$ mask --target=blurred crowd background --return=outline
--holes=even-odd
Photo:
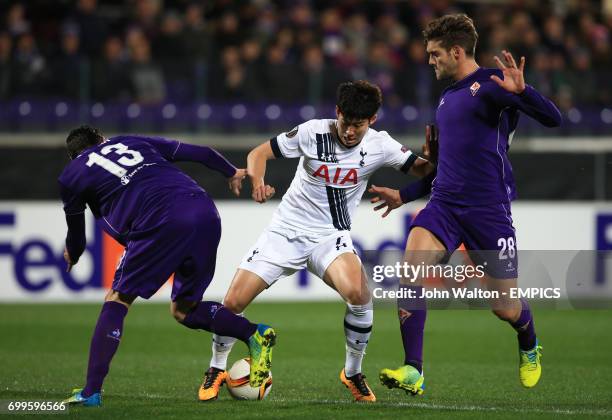
[[[0,3],[0,89],[0,130],[54,129],[84,118],[116,129],[132,128],[134,119],[156,130],[197,129],[204,124],[235,130],[237,120],[246,130],[267,129],[275,121],[299,121],[333,111],[336,86],[344,80],[367,79],[378,84],[383,90],[385,116],[398,127],[415,127],[430,118],[439,95],[448,82],[437,82],[427,61],[421,32],[429,20],[447,13],[464,12],[474,18],[479,34],[477,61],[484,66],[494,66],[492,58],[504,48],[526,59],[526,80],[558,104],[575,128],[595,135],[610,129],[612,122],[612,51],[612,1],[562,0],[536,1],[523,0],[466,2],[445,0],[316,1],[254,0],[249,1],[127,0],[92,0],[60,1],[30,0]]]

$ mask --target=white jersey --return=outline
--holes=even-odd
[[[379,168],[387,166],[407,172],[417,157],[384,131],[379,131],[369,128],[361,142],[355,146],[348,148],[337,141],[336,119],[308,121],[270,140],[272,149],[276,157],[293,158],[301,157],[295,176],[273,217],[269,229],[283,233],[294,231],[294,236],[305,235],[325,236],[340,230],[350,230],[352,217],[366,188],[370,176]]]

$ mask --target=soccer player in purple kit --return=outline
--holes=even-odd
[[[381,202],[376,209],[386,208],[385,214],[407,202],[431,193],[429,202],[413,221],[407,241],[404,259],[410,265],[436,265],[463,243],[474,263],[485,263],[487,287],[500,292],[500,298],[491,302],[493,312],[502,320],[508,322],[517,332],[519,351],[519,380],[525,388],[535,387],[541,376],[541,348],[536,337],[532,313],[526,300],[509,298],[502,293],[517,287],[518,265],[517,247],[510,206],[511,201],[517,197],[510,163],[507,154],[521,111],[547,127],[560,126],[561,114],[554,104],[524,82],[525,57],[521,57],[518,67],[510,52],[503,51],[503,61],[495,57],[499,69],[480,68],[474,57],[478,35],[471,19],[462,14],[444,16],[430,22],[424,32],[427,53],[438,80],[449,78],[454,82],[442,93],[436,113],[436,123],[439,130],[437,166],[435,175],[409,185],[400,191],[377,187],[371,189],[376,195],[372,202]],[[422,394],[424,389],[423,362],[423,333],[426,317],[426,301],[421,296],[423,278],[400,280],[400,289],[413,291],[415,298],[398,298],[398,313],[405,354],[404,365],[396,369],[384,369],[379,373],[382,384],[390,388],[398,388],[414,395]]]
[[[177,161],[199,162],[228,178],[231,190],[238,196],[246,170],[236,168],[217,152],[209,147],[186,144],[175,140],[129,135],[105,138],[96,128],[81,126],[71,131],[67,138],[67,148],[71,161],[58,178],[68,227],[64,256],[69,270],[77,263],[86,246],[84,212],[87,205],[96,218],[102,220],[104,230],[126,248],[118,265],[111,290],[107,294],[91,340],[85,388],[73,390],[66,403],[88,406],[101,406],[102,385],[123,334],[123,321],[135,297],[149,298],[174,274],[171,298],[171,313],[178,322],[191,329],[198,329],[238,338],[247,344],[251,359],[250,383],[258,387],[267,376],[271,365],[271,353],[276,337],[274,330],[265,324],[254,324],[226,309],[221,303],[201,300],[204,292],[213,278],[221,229],[220,219],[213,201],[197,183],[171,163]]]

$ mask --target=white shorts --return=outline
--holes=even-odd
[[[323,278],[328,266],[340,255],[347,252],[356,254],[349,231],[342,231],[326,236],[297,236],[292,232],[281,233],[266,229],[260,236],[254,246],[250,248],[240,263],[239,268],[253,272],[263,279],[270,286],[279,279],[290,275],[301,269],[305,268],[318,277]]]

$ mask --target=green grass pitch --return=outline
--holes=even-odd
[[[375,314],[375,323],[363,369],[379,401],[371,405],[353,403],[338,378],[344,359],[343,317],[344,304],[337,303],[259,303],[249,308],[247,315],[252,321],[264,321],[276,327],[279,336],[273,359],[273,389],[268,399],[261,402],[234,402],[223,387],[219,400],[211,403],[198,403],[196,393],[210,356],[210,333],[187,330],[170,317],[168,305],[136,304],[126,319],[123,339],[104,386],[104,407],[90,409],[79,407],[70,410],[69,417],[104,418],[178,418],[382,418],[533,418],[612,417],[612,311],[569,311],[535,310],[535,323],[544,349],[543,376],[539,385],[533,390],[522,389],[518,381],[516,341],[514,331],[487,311],[429,311],[425,338],[425,361],[426,391],[422,397],[412,397],[396,390],[386,390],[377,381],[379,368],[399,366],[403,355],[395,309],[391,306],[377,306]],[[100,305],[11,305],[0,305],[0,400],[58,400],[67,396],[72,387],[83,385],[89,341]],[[237,342],[231,357],[235,360],[246,355],[246,346]]]

